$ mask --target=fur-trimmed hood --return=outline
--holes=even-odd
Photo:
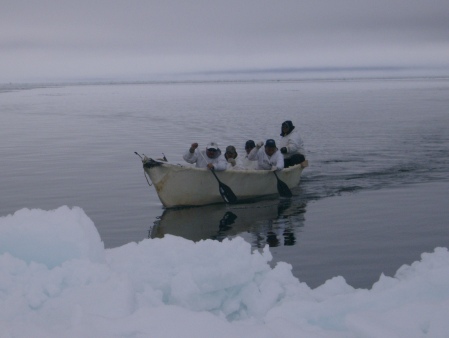
[[[283,122],[281,126],[281,132],[280,136],[285,136],[289,134],[293,131],[295,127],[292,122],[293,121],[287,120]],[[285,126],[283,125],[287,125],[289,129],[289,131],[288,132],[284,134],[282,130],[282,126]]]

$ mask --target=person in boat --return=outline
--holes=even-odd
[[[256,161],[252,161],[248,159],[248,156],[252,149],[254,149],[256,146],[254,141],[252,140],[248,140],[247,142],[246,140],[245,147],[246,154],[245,156],[242,160],[242,165],[244,169],[253,170],[257,169],[257,163]]]
[[[252,161],[257,161],[258,166],[257,167],[258,170],[267,170],[278,171],[284,169],[284,159],[281,153],[278,149],[274,140],[269,138],[265,143],[265,148],[261,149],[264,144],[263,141],[257,143],[255,148],[251,150],[247,158]]]
[[[238,159],[238,154],[235,147],[231,145],[229,145],[226,149],[225,154],[224,156],[227,162],[227,170],[232,170],[232,169],[236,170],[240,170],[244,169],[242,164],[239,158]]]
[[[292,121],[288,120],[282,123],[281,127],[281,131],[279,143],[280,150],[283,155],[284,159],[284,167],[286,168],[294,165],[303,163],[305,160],[305,153],[303,141],[298,131],[299,130],[294,130],[295,126],[293,125]]]
[[[190,148],[186,152],[183,156],[184,160],[189,163],[194,164],[198,168],[204,168],[213,169],[217,171],[221,171],[226,170],[227,166],[227,162],[225,158],[222,154],[216,142],[211,142],[207,145],[205,150],[198,150],[198,143],[192,143]]]

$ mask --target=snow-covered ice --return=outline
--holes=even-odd
[[[206,240],[195,243],[179,237],[167,236],[162,239],[149,239],[111,249],[105,249],[95,226],[82,209],[64,206],[52,211],[22,209],[13,214],[0,218],[0,337],[212,337],[424,337],[447,337],[449,330],[449,254],[447,248],[437,248],[431,253],[423,253],[420,261],[401,267],[394,277],[381,276],[371,289],[354,289],[341,277],[334,278],[313,290],[293,276],[289,264],[279,263],[272,269],[269,264],[272,257],[268,247],[261,252],[251,250],[251,246],[241,238],[220,241]]]

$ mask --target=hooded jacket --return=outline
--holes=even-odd
[[[252,149],[248,155],[248,159],[252,161],[257,161],[258,164],[257,169],[260,170],[271,170],[273,166],[277,167],[277,170],[282,170],[284,167],[284,160],[280,151],[276,149],[276,151],[273,155],[269,156],[265,153],[265,149],[263,147],[259,149],[257,147]]]
[[[227,166],[227,162],[225,158],[222,154],[220,149],[216,150],[214,158],[209,158],[206,153],[206,150],[201,150],[195,149],[194,153],[190,153],[189,148],[182,157],[187,163],[195,164],[197,168],[206,168],[208,163],[212,163],[214,166],[216,171],[221,171],[226,170]]]
[[[283,154],[286,159],[290,158],[293,154],[300,154],[305,155],[305,153],[303,141],[299,133],[295,128],[291,121],[286,121],[282,124],[287,124],[289,127],[289,132],[285,134],[281,132],[279,141],[278,145],[279,149],[286,148],[288,152]]]
[[[242,165],[244,169],[251,170],[256,170],[258,166],[258,163],[255,161],[249,160],[248,155],[249,157],[248,153],[242,160]]]

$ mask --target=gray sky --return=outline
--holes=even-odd
[[[430,67],[449,66],[449,0],[309,0],[238,0],[88,0],[38,0],[0,0],[0,83],[42,79],[114,78],[151,77],[162,73],[277,68],[354,67],[385,67],[408,66]]]

